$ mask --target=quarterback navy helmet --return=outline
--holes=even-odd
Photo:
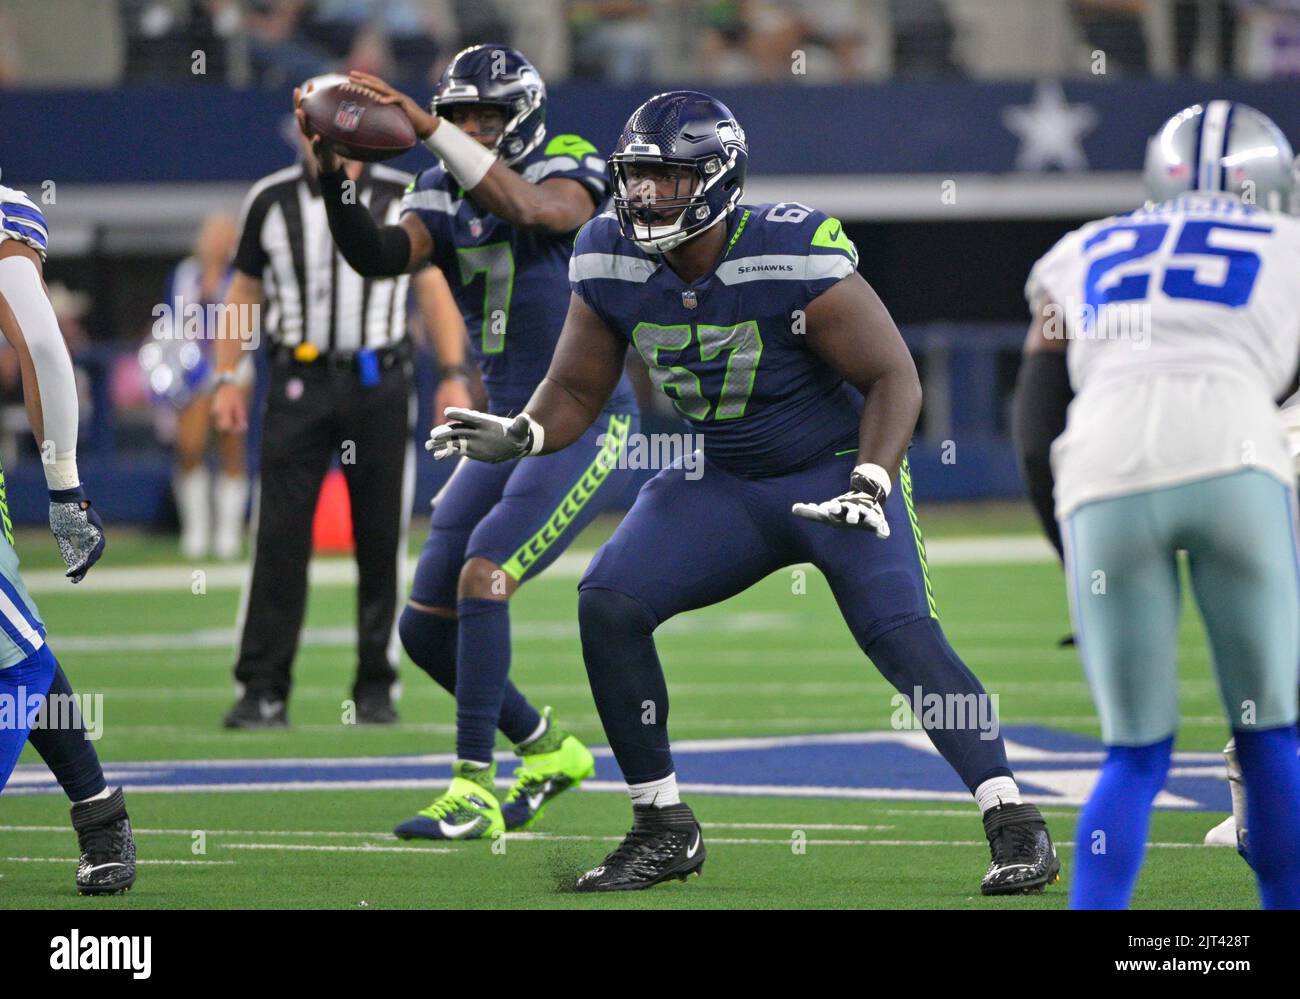
[[[1254,108],[1238,102],[1218,100],[1191,106],[1169,119],[1149,141],[1144,176],[1150,199],[1160,203],[1188,192],[1224,193],[1271,210],[1288,211],[1296,181],[1293,151],[1286,137],[1272,120]]]
[[[497,44],[480,44],[462,50],[454,56],[444,71],[435,89],[430,108],[435,115],[446,116],[455,106],[484,105],[499,108],[506,119],[496,148],[502,160],[512,167],[539,145],[545,135],[546,92],[544,83],[535,68],[520,52],[508,46]]]
[[[615,210],[623,235],[648,252],[665,252],[725,219],[742,197],[748,154],[744,132],[727,106],[708,95],[692,91],[672,91],[652,97],[639,107],[627,121],[609,162]]]

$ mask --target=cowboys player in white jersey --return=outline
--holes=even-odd
[[[132,887],[136,870],[135,846],[121,788],[110,789],[79,711],[63,711],[64,702],[75,704],[71,687],[47,643],[44,624],[20,576],[3,480],[0,470],[0,794],[29,736],[72,802],[71,818],[82,849],[75,882],[82,895],[116,894]],[[0,331],[18,355],[27,414],[41,454],[49,492],[49,521],[72,583],[80,583],[105,548],[103,524],[86,497],[77,468],[78,400],[73,368],[42,279],[49,230],[40,208],[20,191],[0,186]]]
[[[1181,591],[1177,551],[1187,551],[1192,588],[1205,621],[1216,675],[1233,734],[1252,823],[1250,853],[1265,908],[1300,907],[1300,763],[1297,759],[1297,692],[1300,682],[1300,566],[1296,549],[1294,464],[1276,402],[1290,390],[1300,351],[1300,222],[1285,213],[1294,185],[1291,146],[1270,119],[1245,105],[1213,100],[1171,117],[1149,144],[1145,175],[1152,201],[1134,213],[1093,222],[1066,236],[1033,267],[1027,287],[1040,349],[1065,351],[1073,391],[1065,432],[1052,445],[1056,515],[1062,527],[1074,627],[1108,751],[1097,785],[1080,817],[1071,906],[1081,909],[1127,906],[1142,859],[1151,806],[1167,775],[1178,718],[1176,646]]]

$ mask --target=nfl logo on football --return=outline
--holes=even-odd
[[[341,129],[348,131],[353,131],[357,128],[364,108],[356,102],[346,101],[341,103],[335,115],[335,124]]]

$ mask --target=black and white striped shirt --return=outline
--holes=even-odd
[[[334,245],[318,183],[301,162],[257,181],[246,197],[240,222],[240,239],[234,262],[235,269],[263,282],[265,302],[263,332],[273,344],[296,346],[307,341],[324,354],[391,346],[405,337],[408,275],[381,279],[363,278],[348,265]],[[380,164],[367,164],[357,183],[357,195],[379,224],[396,224],[399,217],[401,196],[411,176]]]

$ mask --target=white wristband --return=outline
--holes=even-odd
[[[886,470],[882,467],[873,463],[863,463],[854,468],[854,473],[875,483],[882,488],[884,497],[888,497],[891,490],[891,480]]]
[[[449,120],[440,118],[439,124],[424,142],[425,146],[439,158],[464,190],[470,190],[479,184],[497,158],[496,154],[465,133]]]
[[[80,485],[79,475],[75,451],[61,455],[56,455],[53,461],[43,463],[44,470],[48,489],[52,491],[72,489]]]
[[[530,456],[537,455],[542,449],[544,442],[544,430],[541,424],[536,421],[529,414],[525,413],[523,415],[529,423],[533,442],[528,454]]]

